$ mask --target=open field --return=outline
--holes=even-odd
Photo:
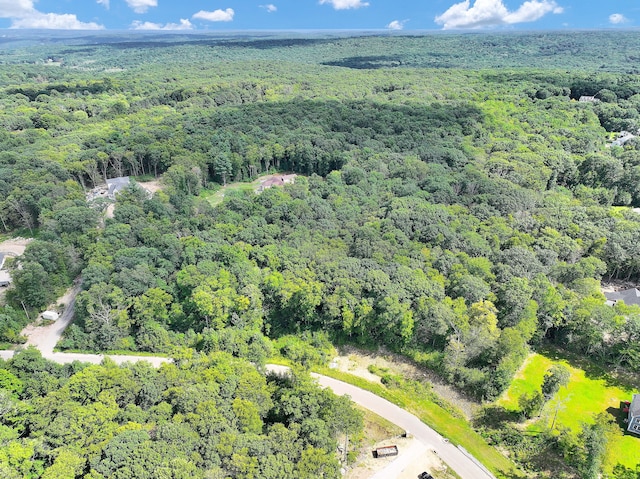
[[[564,387],[545,405],[539,418],[526,426],[532,431],[550,427],[557,408],[557,416],[554,429],[567,428],[577,433],[584,423],[590,423],[598,413],[608,413],[620,423],[623,416],[620,409],[620,401],[629,400],[639,390],[623,384],[605,373],[598,373],[597,368],[591,368],[588,372],[572,365],[561,359],[552,359],[545,355],[533,354],[527,360],[509,388],[496,403],[512,411],[518,410],[517,400],[520,395],[540,389],[545,372],[554,364],[563,364],[570,369],[571,374],[569,386]],[[629,467],[634,467],[640,463],[640,438],[629,435],[611,437],[607,454],[608,467],[613,467],[617,462]]]
[[[228,194],[235,192],[257,192],[261,185],[267,180],[283,176],[280,174],[271,174],[267,175],[264,175],[257,178],[251,182],[236,182],[227,184],[216,191],[210,190],[203,190],[200,194],[201,197],[205,197],[211,205],[215,207],[221,203]]]

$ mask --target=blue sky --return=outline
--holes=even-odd
[[[640,0],[377,0],[0,0],[0,28],[106,29],[111,30],[137,29],[142,30],[189,30],[196,31],[249,30],[352,29],[427,30],[440,30],[481,29],[486,30],[632,28],[640,26]]]

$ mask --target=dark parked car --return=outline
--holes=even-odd
[[[432,475],[425,471],[419,474],[418,479],[434,479]]]

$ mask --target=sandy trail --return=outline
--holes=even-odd
[[[76,285],[68,290],[57,302],[64,305],[64,310],[57,321],[44,326],[33,323],[30,324],[20,333],[27,338],[26,346],[34,346],[40,350],[43,354],[51,354],[69,324],[73,321],[74,313],[74,309],[76,297],[80,290],[80,286]]]

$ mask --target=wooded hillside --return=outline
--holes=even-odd
[[[14,272],[14,284],[0,313],[1,340],[16,343],[25,319],[21,304],[35,311],[48,305],[77,275],[83,278],[75,320],[59,347],[68,349],[145,351],[172,354],[177,350],[230,355],[260,364],[275,351],[306,365],[326,362],[331,342],[388,347],[429,367],[477,400],[491,400],[506,389],[532,346],[550,344],[635,375],[640,371],[640,307],[605,306],[600,280],[637,281],[640,271],[640,216],[631,208],[640,206],[640,141],[633,137],[620,146],[610,144],[623,130],[637,136],[640,125],[640,81],[636,75],[639,38],[634,33],[590,33],[572,36],[557,34],[399,37],[235,38],[165,36],[133,38],[108,36],[94,44],[80,38],[30,46],[8,42],[0,72],[0,218],[5,232],[35,235]],[[151,196],[135,185],[118,196],[113,218],[104,218],[105,201],[86,202],[85,192],[109,178],[129,175],[144,179],[162,177],[163,190]],[[295,184],[262,192],[231,192],[215,207],[206,198],[230,181],[245,181],[274,170],[298,173]],[[114,408],[113,425],[132,450],[158,446],[146,425],[150,412],[134,410],[139,426],[129,428]],[[251,432],[262,448],[276,424],[284,420],[265,403],[260,411],[251,410]],[[187,419],[173,422],[167,408],[165,420],[198,443],[198,430]],[[230,477],[253,477],[229,467],[218,443],[217,459],[206,467],[222,467]],[[105,477],[114,477],[112,467],[90,457],[90,464]],[[297,472],[306,451],[303,446],[288,458]],[[324,435],[309,454],[327,454],[329,439]],[[169,401],[172,414],[197,414],[198,403],[183,410]],[[182,444],[185,463],[201,465]],[[60,393],[42,390],[42,406]],[[226,409],[245,399],[230,394]],[[95,407],[98,391],[81,405]],[[597,101],[578,101],[581,96],[593,96]]]

